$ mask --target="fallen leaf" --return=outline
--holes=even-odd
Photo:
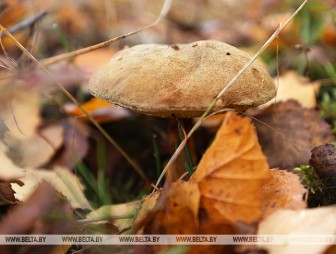
[[[281,48],[292,47],[297,44],[301,42],[301,38],[299,36],[299,28],[301,24],[298,24],[298,22],[290,22],[283,30],[279,35],[277,39],[270,43],[270,48],[275,50],[278,46],[281,50]],[[289,11],[287,12],[281,12],[271,13],[271,11],[265,12],[265,7],[263,10],[264,14],[261,17],[261,28],[263,32],[264,38],[268,36],[267,35],[272,33],[278,28],[279,24],[284,23],[293,13]],[[274,6],[271,8],[283,8],[280,6],[276,7]],[[263,5],[264,8],[266,4],[261,4],[261,6]],[[266,5],[271,4],[267,3]]]
[[[6,104],[1,109],[0,113],[7,127],[10,131],[10,135],[18,139],[25,139],[30,136],[35,134],[37,129],[41,122],[40,111],[40,96],[37,91],[21,89],[15,89],[6,100]]]
[[[21,167],[26,167],[35,168],[43,165],[47,163],[54,155],[64,142],[64,130],[62,124],[56,123],[51,125],[42,127],[33,135],[28,138],[21,141],[19,139],[18,144],[16,144],[18,152],[22,158],[22,162],[18,163]]]
[[[271,172],[271,177],[269,181],[263,186],[262,190],[264,195],[263,208],[263,216],[264,218],[271,214],[277,210],[282,209],[288,209],[297,210],[306,208],[307,204],[303,198],[308,194],[306,189],[301,185],[299,176],[289,172],[282,170],[273,169]]]
[[[77,88],[80,83],[87,83],[90,77],[90,73],[87,71],[82,69],[75,66],[71,63],[65,61],[54,64],[48,68],[50,75],[47,75],[44,71],[39,68],[29,66],[17,73],[16,79],[20,81],[21,85],[27,88],[37,88],[42,90],[46,94],[53,92],[57,90],[57,86],[55,86],[55,81],[62,84],[67,90]],[[52,78],[49,78],[51,74]]]
[[[122,204],[110,205],[106,205],[94,210],[88,214],[86,215],[86,219],[91,220],[112,220],[114,226],[117,227],[119,232],[121,232],[126,229],[131,227],[133,222],[133,218],[139,206],[139,201],[133,201],[128,203]]]
[[[311,234],[312,236],[325,235],[335,235],[336,231],[336,206],[332,206],[328,207],[324,207],[309,209],[305,209],[296,211],[283,209],[275,212],[259,223],[258,234],[263,235],[272,235],[270,234],[279,235],[307,235]],[[326,245],[311,245],[313,244],[299,245],[296,244],[292,245],[285,244],[287,245],[266,245],[262,247],[267,250],[269,254],[285,254],[294,253],[317,254],[322,254],[330,246]]]
[[[62,124],[64,129],[64,143],[62,148],[52,160],[48,165],[48,167],[56,167],[73,168],[76,163],[80,160],[86,155],[89,148],[88,139],[90,132],[90,130],[86,124],[77,120],[68,118],[63,120]]]
[[[20,1],[7,1],[4,10],[1,11],[0,22],[4,27],[8,28],[13,26],[20,22],[27,14],[29,9],[27,3]],[[7,53],[11,55],[19,55],[21,52],[12,39],[6,36],[0,40]],[[24,45],[30,40],[30,34],[28,28],[18,32],[14,33],[15,38],[19,41]],[[2,0],[1,4],[4,2]]]
[[[124,108],[118,107],[97,98],[92,98],[91,100],[83,104],[82,108],[86,110],[96,121],[100,123],[120,120],[131,115],[130,111],[129,111]],[[70,115],[79,117],[80,120],[88,121],[88,119],[80,108],[73,104],[65,104],[64,107],[65,112]]]
[[[175,182],[165,190],[161,194],[158,201],[150,214],[149,214],[139,223],[137,231],[143,227],[143,232],[146,234],[192,234],[196,232],[198,223],[197,217],[200,197],[197,184],[188,182],[179,181]]]
[[[200,196],[199,190],[197,185],[191,182],[188,182],[178,181],[173,184],[173,188],[170,189],[169,194],[169,199],[174,202],[173,203],[173,207],[177,204],[182,205],[188,207],[191,211],[195,220],[196,224],[197,222],[199,208]]]
[[[0,141],[3,142],[5,137],[5,135],[9,130],[8,128],[2,119],[0,117]]]
[[[0,176],[0,180],[7,181],[17,179],[22,177],[26,174],[26,170],[16,165],[7,155],[8,149],[4,143],[0,142],[0,157],[1,165]]]
[[[217,115],[210,116],[205,118],[201,123],[202,127],[204,127],[208,129],[217,131],[225,116],[224,114],[215,114]],[[195,120],[196,122],[196,119]]]
[[[195,172],[191,177],[191,181],[198,184],[201,195],[201,207],[205,212],[208,220],[218,222],[227,220],[233,223],[241,222],[250,223],[258,221],[261,217],[262,197],[262,187],[264,183],[270,176],[269,169],[266,158],[262,152],[256,136],[255,131],[250,119],[237,116],[234,112],[228,112],[213,142],[203,156]]]
[[[75,58],[74,63],[79,67],[85,70],[90,70],[91,74],[98,69],[108,62],[113,55],[118,52],[118,49],[109,47],[111,48],[103,48],[84,54],[79,55]]]
[[[312,153],[309,163],[314,169],[316,173],[322,181],[325,186],[328,187],[335,187],[336,185],[336,146],[332,144],[327,144],[320,146],[316,147],[311,151]]]
[[[256,127],[259,141],[265,154],[266,155],[271,168],[282,168],[290,169],[304,164],[308,164],[312,148],[316,146],[331,142],[334,140],[330,126],[320,117],[318,112],[312,109],[307,109],[300,106],[298,102],[292,100],[275,104],[266,109],[261,113],[255,116],[254,123]]]
[[[31,194],[27,199],[25,203],[15,207],[11,213],[8,213],[8,216],[2,220],[0,230],[1,234],[9,234],[28,233],[31,227],[32,227],[36,220],[40,218],[43,214],[51,209],[54,205],[54,203],[57,198],[57,193],[51,185],[44,182],[39,185]],[[29,211],[29,213],[26,212]]]
[[[50,184],[43,182],[36,189],[25,202],[13,207],[2,219],[0,225],[0,234],[4,235],[23,234],[63,234],[68,234],[73,232],[72,223],[69,223],[72,216],[72,211],[66,200],[61,198]],[[1,253],[49,253],[55,246],[30,246],[28,247],[24,245],[16,247],[2,245],[0,248]]]
[[[140,208],[134,222],[135,225],[139,224],[152,210],[154,207],[160,195],[160,191],[157,191],[143,198]]]
[[[325,252],[322,253],[325,254],[332,254],[336,253],[336,245],[332,245],[334,246],[330,246]]]
[[[197,230],[197,226],[193,217],[192,211],[187,207],[180,204],[177,204],[172,208],[170,204],[166,209],[152,212],[147,216],[143,222],[145,226],[143,232],[145,234],[194,234]]]
[[[325,28],[322,35],[322,39],[324,43],[332,47],[336,47],[336,29],[334,25],[330,25],[326,27]]]
[[[17,201],[14,195],[16,193],[12,190],[10,182],[1,182],[0,180],[0,206],[7,205],[14,203]]]
[[[10,185],[15,192],[15,198],[21,201],[24,201],[34,192],[41,182],[45,181],[52,185],[55,189],[64,195],[69,201],[73,209],[77,208],[93,210],[91,206],[84,194],[84,188],[77,177],[72,173],[65,169],[57,168],[53,170],[42,170],[34,169],[26,170],[25,176],[18,179],[25,184],[21,186],[15,182]]]
[[[299,102],[303,107],[308,108],[312,108],[316,107],[316,97],[319,91],[321,85],[317,82],[310,82],[307,78],[300,75],[293,71],[289,71],[281,75],[278,80],[279,83],[277,84],[277,79],[274,80],[277,85],[277,93],[276,97],[270,101],[263,105],[259,108],[265,108],[276,102],[281,102],[293,99]]]

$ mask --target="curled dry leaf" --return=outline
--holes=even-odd
[[[278,85],[277,94],[275,98],[259,107],[264,108],[276,102],[281,102],[286,101],[292,99],[298,101],[303,107],[308,108],[314,108],[316,105],[316,95],[318,94],[320,87],[320,83],[316,82],[310,82],[307,78],[300,75],[293,71],[289,71],[280,76]],[[277,81],[275,78],[275,82]]]
[[[310,157],[312,148],[327,143],[334,141],[330,126],[320,117],[318,112],[311,109],[306,109],[301,106],[296,101],[290,100],[290,101],[278,103],[269,107],[255,117],[258,121],[254,120],[254,121],[261,146],[267,158],[271,168],[286,168],[288,169],[305,164],[308,164]]]
[[[253,126],[249,118],[241,118],[232,112],[228,112],[212,144],[208,149],[202,158],[195,172],[191,178],[191,182],[197,183],[201,194],[201,209],[206,213],[201,216],[206,216],[208,220],[219,222],[225,220],[235,223],[239,221],[247,223],[257,222],[261,217],[262,198],[262,187],[264,183],[270,176],[268,164],[266,158],[262,152]]]
[[[293,234],[302,235],[310,234],[314,236],[321,235],[336,235],[336,206],[332,206],[330,207],[324,207],[294,211],[290,210],[278,210],[259,223],[258,234],[263,235],[268,235],[272,234],[279,235],[289,235]],[[291,245],[285,244],[287,245],[269,245],[263,246],[268,252],[270,254],[283,254],[294,253],[317,254],[322,254],[330,246],[326,245]]]
[[[279,209],[290,209],[297,210],[306,208],[307,204],[304,199],[304,195],[306,195],[307,191],[301,184],[298,175],[282,170],[273,169],[271,172],[271,177],[269,181],[263,186],[262,190],[264,195],[263,208],[263,216],[264,218]]]
[[[25,201],[36,189],[41,182],[45,181],[52,185],[55,189],[64,195],[69,201],[73,209],[74,208],[88,209],[92,210],[91,206],[84,194],[84,188],[77,177],[72,173],[65,169],[57,168],[51,171],[32,169],[26,171],[25,176],[18,179],[25,184],[21,186],[16,183],[12,183],[12,188],[15,192],[15,198],[21,201]]]

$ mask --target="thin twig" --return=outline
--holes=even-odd
[[[173,164],[182,150],[181,147],[183,148],[185,144],[184,144],[199,127],[204,119],[212,110],[220,99],[225,93],[238,79],[249,67],[260,55],[269,45],[302,9],[309,0],[305,0],[299,7],[286,21],[283,25],[280,24],[278,28],[272,35],[258,51],[250,60],[232,79],[222,90],[215,98],[211,103],[203,114],[194,125],[188,134],[185,140],[179,145],[174,153],[163,170],[156,183],[156,186],[158,186],[171,165]]]
[[[9,33],[13,34],[22,30],[28,27],[30,27],[43,18],[47,15],[47,13],[46,11],[42,11],[36,15],[13,26],[7,29]],[[6,35],[1,33],[0,36],[0,38],[4,37]]]
[[[109,45],[113,43],[121,40],[132,35],[133,35],[150,28],[158,24],[167,14],[170,9],[171,4],[173,0],[166,0],[161,10],[159,17],[152,23],[146,26],[130,32],[111,39],[92,46],[91,46],[67,53],[49,58],[42,60],[41,61],[42,65],[46,67],[61,61],[72,59],[77,56],[83,54],[90,52]]]

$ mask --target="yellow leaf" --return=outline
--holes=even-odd
[[[285,73],[279,77],[279,83],[276,97],[267,103],[262,105],[261,107],[264,108],[276,102],[285,101],[292,99],[298,101],[303,107],[310,108],[314,108],[316,105],[316,96],[320,88],[320,83],[316,82],[310,82],[307,78],[300,75],[293,71],[290,71]]]

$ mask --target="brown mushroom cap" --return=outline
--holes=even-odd
[[[94,74],[89,83],[89,90],[95,96],[109,102],[141,113],[163,117],[174,115],[178,117],[196,117],[202,115],[209,105],[217,95],[249,60],[250,56],[246,53],[232,46],[222,42],[211,40],[206,40],[187,44],[166,45],[150,44],[139,45],[120,51],[104,67]],[[275,96],[276,90],[272,79],[261,62],[255,61],[228,90],[216,105],[213,111],[224,108],[233,108],[242,110],[265,103]]]

